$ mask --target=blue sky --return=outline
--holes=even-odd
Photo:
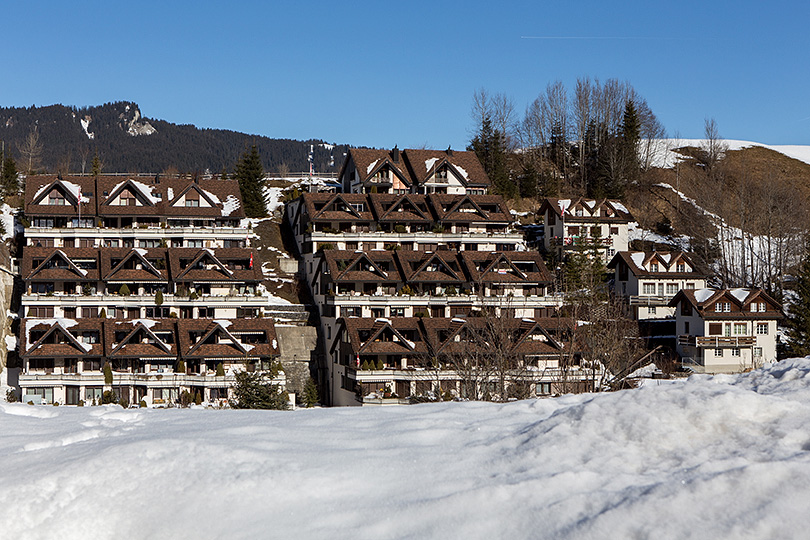
[[[559,79],[570,89],[578,77],[627,80],[644,96],[669,133],[684,138],[701,137],[705,117],[715,117],[722,137],[774,144],[810,144],[810,32],[806,31],[810,7],[802,2],[567,2],[288,2],[145,1],[128,3],[101,1],[30,1],[5,4],[1,14],[0,106],[64,104],[82,106],[122,100],[136,101],[146,117],[283,138],[320,138],[332,142],[384,147],[464,147],[473,126],[469,113],[474,90],[481,88],[511,96],[520,112],[552,81]]]

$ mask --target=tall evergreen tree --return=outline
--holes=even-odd
[[[788,339],[789,337],[788,351],[791,356],[805,356],[810,355],[810,242],[808,242],[805,251],[805,255],[796,278],[795,291],[795,298],[788,308],[788,314],[786,322]]]
[[[267,217],[267,212],[265,198],[262,190],[263,186],[264,171],[256,145],[253,145],[250,151],[245,152],[235,167],[233,178],[238,180],[244,210],[247,217],[256,218]]]
[[[467,149],[475,152],[492,184],[494,192],[508,198],[515,198],[518,194],[518,187],[510,180],[507,167],[506,135],[498,129],[493,126],[491,118],[487,115],[483,119],[481,127],[473,139]]]
[[[2,190],[4,196],[10,196],[18,193],[19,189],[18,170],[17,172],[16,164],[11,155],[2,157],[2,174],[0,174],[0,187]]]

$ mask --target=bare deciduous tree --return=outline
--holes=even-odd
[[[41,162],[40,162],[43,149],[41,142],[39,140],[39,133],[35,125],[24,140],[16,146],[21,155],[21,163],[23,166],[26,174],[32,174],[41,167]]]

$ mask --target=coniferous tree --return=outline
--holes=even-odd
[[[250,151],[246,151],[236,165],[233,176],[238,182],[242,199],[243,206],[247,217],[256,218],[266,217],[267,213],[265,200],[263,190],[263,182],[264,172],[260,157],[256,146],[254,144]]]
[[[492,184],[493,192],[508,198],[515,198],[518,194],[517,186],[510,180],[507,168],[507,150],[506,135],[498,129],[493,127],[491,118],[487,114],[483,120],[478,132],[472,140],[467,149],[475,152]]]
[[[786,322],[788,339],[788,353],[793,356],[805,356],[810,355],[810,241],[806,248],[805,255],[798,273],[794,290],[796,294],[794,301],[790,304]]]
[[[264,374],[257,372],[245,372],[236,373],[233,391],[234,399],[230,401],[231,407],[239,409],[266,409],[287,410],[289,398],[278,386],[266,381]]]
[[[0,187],[2,190],[4,196],[16,195],[19,191],[19,184],[16,165],[11,155],[2,157],[2,173],[0,176]]]
[[[95,153],[92,161],[91,168],[91,174],[93,177],[97,177],[101,175],[102,170],[102,166],[101,161],[97,153]]]
[[[304,388],[303,395],[303,402],[308,408],[313,406],[318,403],[319,399],[318,391],[317,386],[314,380],[310,377],[307,382]]]

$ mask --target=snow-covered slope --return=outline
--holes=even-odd
[[[652,165],[658,167],[673,167],[676,162],[684,157],[672,150],[686,146],[701,147],[706,143],[701,139],[658,139],[650,146],[653,154]],[[726,145],[729,150],[737,150],[749,147],[757,146],[769,149],[806,163],[810,164],[810,146],[796,145],[769,145],[750,141],[732,140],[723,140],[722,143]]]
[[[810,525],[806,499],[810,476],[810,359],[796,359],[744,376],[695,376],[685,382],[610,394],[574,396],[506,404],[456,403],[375,409],[325,409],[285,412],[190,410],[124,410],[115,407],[75,408],[0,404],[0,530],[3,538],[62,539],[129,537],[134,538],[546,538],[596,539],[611,538],[800,538]]]

